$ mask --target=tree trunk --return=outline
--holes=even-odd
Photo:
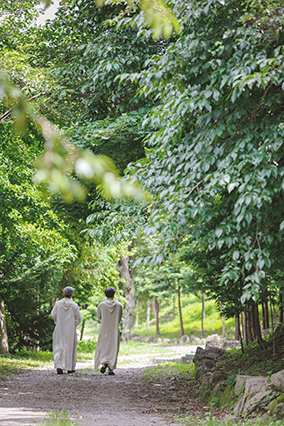
[[[260,325],[259,316],[258,304],[255,302],[251,302],[250,311],[251,326],[253,334],[253,338],[257,340],[261,348],[264,349],[263,341],[261,331]]]
[[[248,337],[247,316],[246,312],[244,311],[243,310],[241,314],[242,322],[243,338],[245,345],[247,346],[249,341]]]
[[[273,356],[274,358],[276,354],[275,337],[274,326],[273,313],[271,297],[270,295],[270,302],[271,318],[272,329],[273,337]]]
[[[253,320],[252,315],[252,310],[250,304],[246,313],[247,325],[247,330],[248,340],[249,342],[254,340],[252,325]]]
[[[240,324],[239,315],[236,315],[235,318],[235,340],[241,340],[240,329]]]
[[[282,290],[281,288],[279,295],[279,322],[283,323],[283,295]]]
[[[262,300],[262,309],[263,329],[268,329],[269,327],[269,315],[268,302],[266,298]]]
[[[83,339],[84,330],[86,321],[86,317],[82,322],[81,327],[80,337],[80,341],[84,340]]]
[[[137,330],[139,323],[139,300],[137,300],[136,305],[136,314],[135,321],[135,325],[134,329]]]
[[[151,309],[150,298],[148,298],[147,301],[147,310],[146,325],[146,332],[149,332],[150,328],[150,317]]]
[[[5,309],[4,300],[0,300],[0,354],[9,354],[9,350],[8,337],[6,324],[5,315]]]
[[[156,297],[154,298],[155,300],[155,310],[156,326],[156,334],[157,336],[160,335],[159,324],[159,303]]]
[[[153,296],[151,302],[152,312],[155,317],[156,307],[155,296],[154,298]]]
[[[175,302],[176,300],[175,295],[173,295],[173,317],[175,317]]]
[[[226,331],[225,320],[224,309],[224,305],[222,302],[222,313],[223,311],[222,318],[222,337],[225,338],[226,336]]]
[[[178,289],[178,306],[179,314],[180,326],[180,330],[181,336],[184,336],[185,332],[184,334],[183,320],[182,316],[181,299],[181,289],[179,284]]]
[[[204,290],[202,285],[202,317],[204,321],[206,317],[205,310],[205,295]]]
[[[126,304],[124,311],[124,317],[122,326],[123,330],[123,339],[125,342],[129,342],[130,336],[133,320],[133,311],[135,307],[134,288],[134,281],[131,276],[129,266],[129,256],[124,256],[126,257],[121,258],[120,262],[121,266],[121,273],[120,271],[121,276],[124,280],[124,288],[125,292]]]

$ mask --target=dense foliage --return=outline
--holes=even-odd
[[[160,277],[170,276],[169,281],[162,279],[166,292],[186,285],[185,270],[181,270],[181,262],[173,271],[169,261],[173,253],[182,253],[181,260],[188,264],[190,288],[204,290],[217,301],[219,307],[229,318],[245,311],[252,326],[252,337],[261,340],[256,303],[276,303],[279,296],[279,313],[282,308],[283,278],[282,265],[283,261],[282,242],[284,229],[283,178],[283,90],[284,86],[283,59],[283,8],[280,0],[253,1],[241,0],[199,0],[192,2],[154,3],[144,0],[140,4],[109,2],[99,9],[93,0],[69,0],[62,2],[54,20],[38,28],[34,23],[37,16],[36,2],[6,2],[6,6],[1,5],[0,45],[1,53],[1,137],[1,208],[0,212],[2,296],[11,315],[11,324],[16,324],[14,291],[5,285],[17,282],[22,294],[30,295],[28,281],[32,277],[34,295],[42,279],[41,270],[45,268],[43,290],[47,295],[28,310],[48,309],[49,298],[67,282],[77,283],[80,303],[85,306],[92,305],[91,291],[111,280],[122,290],[127,287],[124,278],[120,281],[115,264],[130,256],[131,275],[137,273],[137,290],[146,297],[161,285]],[[33,180],[35,159],[44,151],[44,139],[46,151],[38,164],[37,182],[48,182],[44,189],[63,196],[70,204],[65,207],[59,195],[52,201],[50,195],[44,200]],[[140,206],[130,201],[104,201],[101,195],[143,197],[143,193],[134,182],[139,182],[150,196]],[[22,126],[27,113],[25,134],[14,133],[13,121]],[[141,268],[163,264],[160,269],[146,270],[143,282]],[[129,181],[116,179],[117,172],[124,176],[126,167]],[[84,200],[81,206],[74,198]],[[103,267],[104,254],[108,260]]]

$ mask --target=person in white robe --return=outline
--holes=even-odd
[[[81,316],[79,308],[75,302],[71,300],[74,290],[73,288],[68,286],[64,288],[63,293],[65,297],[61,300],[56,302],[51,312],[51,316],[56,324],[53,335],[53,349],[54,367],[57,371],[58,374],[63,374],[63,370],[67,370],[68,373],[74,373],[76,364],[77,354],[77,340],[76,327],[81,323]]]
[[[105,293],[107,300],[100,303],[97,310],[97,317],[101,322],[101,326],[98,338],[95,354],[95,369],[98,369],[102,365],[100,372],[105,373],[108,367],[108,375],[114,375],[113,369],[116,369],[118,353],[119,352],[120,340],[119,324],[123,314],[122,305],[114,300],[115,289],[112,287],[108,287],[105,291]]]

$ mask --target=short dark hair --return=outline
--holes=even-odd
[[[115,293],[115,289],[113,287],[109,287],[107,288],[106,288],[104,292],[107,298],[109,298],[113,297]]]

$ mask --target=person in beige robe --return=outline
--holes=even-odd
[[[65,287],[63,291],[65,297],[61,300],[56,302],[53,309],[52,308],[51,316],[56,324],[53,335],[53,349],[54,367],[57,371],[58,374],[63,374],[63,370],[67,370],[68,373],[74,373],[76,364],[77,354],[77,340],[76,327],[81,323],[81,316],[78,305],[73,301],[71,300],[74,290],[72,287]]]
[[[122,305],[114,300],[115,289],[113,287],[109,287],[105,290],[105,294],[108,299],[100,304],[97,310],[97,317],[101,322],[101,326],[98,338],[95,354],[95,369],[98,369],[102,365],[100,372],[104,374],[108,367],[108,375],[114,375],[113,371],[116,367],[120,343],[120,339],[119,324],[123,315]]]

